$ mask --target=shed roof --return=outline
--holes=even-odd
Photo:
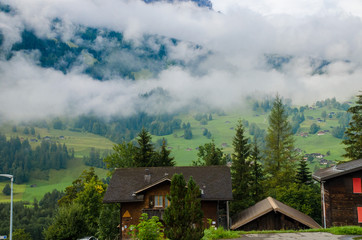
[[[359,160],[355,160],[343,163],[327,168],[321,169],[317,171],[313,174],[313,178],[318,181],[322,181],[337,177],[343,175],[357,171],[362,170],[362,159],[357,159]]]
[[[132,202],[143,201],[143,197],[138,195],[145,190],[162,183],[167,182],[171,179],[173,175],[182,173],[187,182],[191,175],[194,180],[203,192],[202,200],[232,200],[232,192],[230,168],[226,166],[190,166],[186,167],[153,167],[131,168],[126,168],[116,169],[112,177],[103,201],[104,203],[127,202]]]
[[[237,217],[235,223],[231,227],[232,231],[233,230],[237,229],[250,222],[272,211],[281,213],[307,226],[311,228],[321,228],[321,226],[312,219],[312,218],[305,214],[271,197],[268,197],[245,210],[240,213]]]

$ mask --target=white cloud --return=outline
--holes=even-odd
[[[75,115],[92,111],[104,115],[118,114],[129,115],[138,110],[153,112],[173,112],[191,106],[196,102],[201,107],[232,107],[241,103],[246,95],[258,92],[272,94],[278,92],[283,96],[293,98],[296,102],[304,104],[332,96],[343,99],[357,94],[362,87],[362,69],[361,65],[362,45],[362,11],[358,11],[362,6],[361,1],[321,0],[296,1],[278,0],[273,1],[267,0],[213,0],[213,7],[220,12],[197,7],[191,3],[183,2],[173,5],[161,2],[152,4],[146,4],[139,0],[80,0],[76,1],[64,0],[5,0],[16,9],[17,15],[12,17],[0,12],[0,30],[4,33],[7,46],[19,40],[23,27],[31,27],[40,36],[52,37],[60,33],[65,41],[73,36],[74,29],[79,25],[105,28],[124,32],[126,38],[136,40],[145,33],[175,38],[184,41],[175,47],[171,47],[170,57],[190,63],[195,57],[210,51],[214,53],[199,67],[204,74],[195,76],[186,69],[176,67],[165,70],[157,79],[148,79],[132,82],[122,79],[100,82],[80,73],[76,70],[66,75],[51,69],[44,69],[35,65],[36,58],[30,59],[21,53],[10,61],[0,61],[0,113],[10,119],[40,117],[65,114]],[[279,72],[266,65],[264,54],[277,54],[294,57]],[[169,92],[172,99],[153,96],[146,100],[138,96],[160,86]],[[310,63],[311,58],[315,61],[329,60],[333,62],[323,69],[326,73],[322,75],[314,75]],[[114,54],[109,60],[114,62],[121,61],[135,64],[128,56]],[[62,18],[62,24],[57,25],[56,31],[50,30],[51,22],[55,18]],[[97,46],[114,44],[99,37],[96,41]],[[203,49],[193,49],[193,44],[202,45]]]

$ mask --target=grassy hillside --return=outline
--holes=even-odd
[[[197,147],[203,144],[210,142],[211,140],[202,135],[203,129],[206,128],[211,132],[217,146],[222,147],[225,153],[232,153],[232,139],[235,134],[234,128],[239,120],[247,120],[249,124],[254,123],[258,125],[261,129],[267,129],[268,125],[268,114],[258,114],[252,111],[243,114],[235,113],[228,114],[224,116],[213,115],[213,120],[209,121],[207,125],[202,125],[191,116],[193,115],[181,116],[182,122],[190,122],[192,129],[193,137],[190,141],[183,138],[183,130],[177,130],[174,134],[163,137],[167,138],[169,147],[172,148],[172,154],[174,155],[178,165],[190,165],[193,160],[197,159]],[[340,112],[342,110],[325,108],[305,110],[304,114],[306,119],[302,124],[297,134],[295,134],[295,146],[304,151],[301,153],[320,153],[324,155],[329,151],[330,155],[323,158],[333,161],[338,161],[343,160],[342,154],[344,154],[343,144],[340,144],[342,140],[334,137],[331,134],[332,129],[339,125],[338,119],[334,118],[331,119],[327,118],[325,123],[317,120],[321,115],[323,111],[330,112]],[[308,133],[312,123],[319,125],[323,131],[328,130],[324,135],[310,134],[306,137],[302,137],[300,133]],[[251,137],[248,132],[249,128],[246,128],[246,136]],[[321,165],[314,161],[313,167]],[[162,137],[153,136],[154,141]],[[313,119],[308,119],[308,117],[313,117]]]
[[[89,133],[83,132],[74,132],[67,130],[60,130],[41,128],[35,128],[35,135],[27,135],[23,133],[25,126],[17,126],[17,132],[13,132],[11,124],[1,126],[0,131],[5,134],[8,138],[18,136],[25,139],[34,140],[29,143],[34,147],[40,144],[41,139],[48,136],[54,141],[67,145],[68,149],[73,148],[74,150],[76,159],[68,163],[67,169],[63,170],[51,170],[47,172],[43,172],[37,171],[32,173],[30,180],[27,184],[15,185],[14,190],[14,198],[16,201],[20,200],[33,201],[34,198],[40,199],[46,193],[54,189],[63,190],[68,186],[87,168],[82,161],[83,156],[88,156],[91,146],[102,151],[112,149],[113,142],[103,137]],[[177,116],[185,123],[190,122],[192,130],[193,137],[190,141],[183,138],[184,133],[182,129],[176,130],[173,134],[165,136],[152,136],[154,143],[159,139],[166,138],[169,146],[176,161],[179,166],[191,165],[192,161],[197,159],[198,147],[199,146],[212,141],[203,135],[203,131],[205,127],[210,131],[215,142],[218,147],[222,147],[225,153],[232,153],[232,140],[235,134],[235,127],[238,120],[247,120],[249,124],[254,123],[263,129],[267,129],[268,125],[268,114],[262,114],[251,111],[247,112],[244,111],[242,114],[235,112],[224,115],[212,114],[213,119],[204,126],[193,118],[197,113]],[[339,125],[338,121],[335,117],[331,119],[327,118],[326,122],[316,120],[320,118],[323,111],[330,112],[341,112],[341,110],[324,107],[317,109],[307,109],[304,113],[306,119],[301,125],[301,127],[295,137],[295,147],[302,149],[302,154],[309,153],[318,153],[325,154],[324,159],[335,161],[343,160],[344,147],[341,143],[341,139],[337,139],[331,135],[331,130],[335,127]],[[308,132],[312,123],[317,123],[321,128],[321,130],[330,130],[323,135],[310,134],[306,137],[301,136],[300,132]],[[319,159],[315,159],[314,161],[309,163],[312,171],[325,165],[320,164]],[[107,171],[103,169],[96,170],[100,177],[105,177]],[[0,201],[9,201],[9,197],[4,195],[0,191]],[[7,182],[0,182],[0,189],[1,191]],[[246,135],[250,137],[248,128],[246,128]],[[36,139],[39,134],[40,139]],[[327,151],[331,154],[327,156]]]

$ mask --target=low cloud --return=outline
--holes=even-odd
[[[204,8],[199,8],[189,1],[173,5],[162,2],[147,4],[141,1],[111,0],[48,1],[44,0],[5,0],[16,10],[14,16],[0,12],[0,29],[4,36],[3,49],[8,51],[13,43],[19,41],[21,32],[25,28],[33,29],[39,37],[54,37],[60,35],[64,41],[74,38],[74,32],[79,25],[101,28],[123,32],[126,38],[137,43],[144,34],[154,34],[183,41],[177,46],[170,45],[170,58],[192,63],[193,59],[208,52],[212,52],[198,68],[200,75],[187,68],[173,67],[163,71],[155,78],[132,81],[109,75],[112,80],[101,82],[79,72],[79,68],[74,68],[68,75],[52,69],[41,68],[37,64],[39,52],[19,53],[9,61],[0,59],[0,117],[7,120],[40,118],[67,114],[71,116],[92,112],[103,116],[120,115],[127,116],[142,110],[151,113],[174,112],[189,108],[199,109],[216,108],[231,109],[241,105],[247,95],[257,94],[269,94],[273,95],[277,92],[284,97],[291,98],[298,104],[310,104],[317,100],[335,96],[339,100],[345,100],[358,93],[362,88],[362,68],[361,64],[362,46],[362,17],[356,9],[362,9],[362,3],[353,0],[354,9],[341,1],[309,1],[312,5],[304,4],[304,1],[276,1],[274,5],[266,1],[248,1],[218,0],[213,1],[214,11]],[[285,63],[277,70],[268,65],[266,58],[267,54],[277,54],[281,56],[291,56],[291,60]],[[322,66],[321,73],[316,73],[312,63],[327,60],[329,64]],[[127,56],[115,55],[109,61],[127,61]],[[52,30],[50,25],[55,18],[62,19],[62,23]],[[96,42],[101,48],[103,44],[113,44],[99,37]],[[145,93],[149,93],[156,89],[163,89],[163,92],[156,91],[145,98]],[[129,64],[138,64],[132,59]],[[203,48],[195,48],[196,43]]]

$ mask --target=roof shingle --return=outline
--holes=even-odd
[[[104,203],[127,202],[131,202],[142,201],[142,198],[137,197],[135,193],[138,193],[143,190],[172,178],[175,173],[179,174],[182,173],[187,182],[191,175],[201,190],[203,190],[202,200],[232,200],[232,192],[230,168],[226,166],[201,166],[193,167],[153,167],[131,168],[126,168],[116,169],[112,177],[103,201]]]
[[[339,176],[347,174],[353,172],[357,171],[362,170],[362,159],[358,159],[360,160],[355,160],[339,164],[332,167],[321,169],[317,171],[313,174],[313,178],[318,181],[322,181],[330,179]]]

